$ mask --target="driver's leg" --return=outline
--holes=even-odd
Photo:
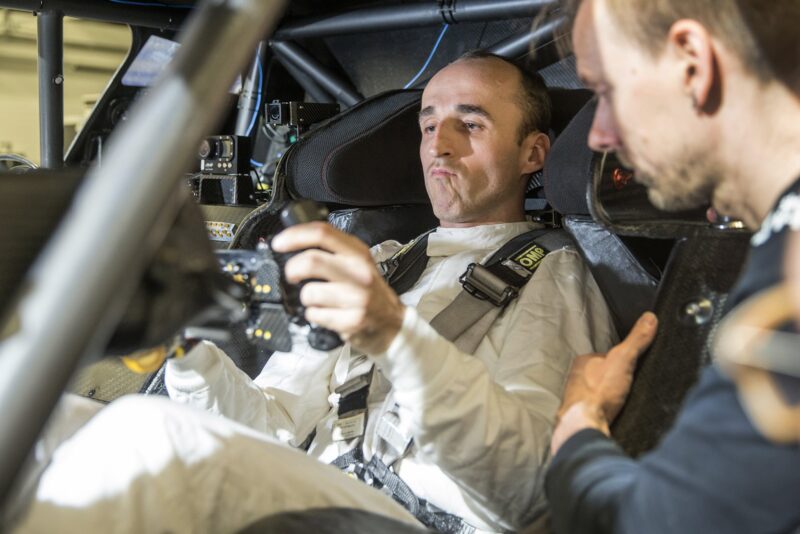
[[[0,532],[4,524],[13,523],[15,517],[23,511],[35,490],[35,485],[39,477],[50,462],[55,451],[60,445],[74,434],[106,405],[88,398],[72,394],[65,394],[61,398],[35,445],[31,454],[22,470],[18,483],[9,496],[8,502],[4,503],[2,518],[0,518]]]
[[[22,531],[45,532],[233,532],[262,517],[278,512],[330,507],[346,507],[363,509],[412,523],[417,521],[389,497],[298,451],[285,446],[264,435],[220,417],[160,398],[146,397],[128,397],[115,402],[103,410],[56,450],[51,463],[40,478],[33,501],[19,526]]]

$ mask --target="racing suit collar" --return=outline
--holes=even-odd
[[[462,252],[486,249],[496,249],[515,236],[541,226],[536,223],[526,221],[511,223],[489,224],[462,228],[445,228],[439,227],[429,235],[427,247],[427,253],[428,257],[451,256]]]

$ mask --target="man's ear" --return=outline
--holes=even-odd
[[[523,158],[522,165],[522,175],[529,175],[543,168],[546,157],[550,149],[550,140],[547,134],[539,132],[532,132],[526,136],[522,143],[521,157]]]
[[[671,54],[677,60],[676,64],[680,72],[682,86],[688,98],[687,102],[697,111],[713,109],[716,105],[714,95],[715,85],[719,83],[718,76],[715,44],[711,36],[705,27],[697,21],[689,19],[680,19],[673,24],[668,35],[668,46]]]

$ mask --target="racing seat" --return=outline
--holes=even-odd
[[[596,106],[593,100],[581,110],[553,146],[545,172],[545,191],[553,206],[564,215],[563,224],[574,239],[580,252],[589,265],[612,311],[619,333],[624,337],[643,310],[653,310],[659,318],[659,332],[650,349],[640,360],[628,401],[612,427],[613,435],[627,453],[636,456],[653,448],[671,425],[689,388],[695,383],[702,367],[710,362],[709,339],[725,311],[727,296],[742,267],[748,247],[749,233],[736,226],[712,226],[707,222],[704,209],[680,212],[665,212],[657,209],[649,202],[645,188],[634,182],[613,156],[594,153],[586,145]],[[660,268],[667,250],[669,254],[662,275]]]

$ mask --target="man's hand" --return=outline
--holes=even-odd
[[[794,231],[790,235],[786,253],[785,265],[784,267],[786,279],[788,283],[788,290],[794,312],[795,322],[800,327],[800,232]]]
[[[337,230],[326,223],[315,222],[291,227],[278,234],[272,241],[272,247],[278,252],[292,252],[304,249],[309,249],[291,258],[286,265],[286,277],[289,282],[298,283],[308,279],[324,280],[321,282],[310,282],[301,289],[300,299],[306,309],[305,317],[308,321],[335,331],[346,341],[366,354],[378,354],[386,350],[401,328],[405,309],[397,296],[378,271],[367,246],[357,238]]]
[[[609,435],[609,427],[623,406],[631,385],[637,359],[647,348],[654,338],[657,327],[657,320],[654,314],[646,312],[639,319],[625,339],[606,354],[589,354],[576,357],[572,365],[559,415],[559,421],[554,432],[551,447],[553,455],[567,439],[584,428],[595,428]]]

